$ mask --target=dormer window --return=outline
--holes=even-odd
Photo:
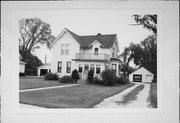
[[[98,55],[98,48],[95,48],[94,51],[94,55]]]

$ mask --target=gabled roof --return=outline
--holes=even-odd
[[[140,68],[130,74],[137,74],[141,73],[145,74],[145,73],[149,75],[155,75],[149,71],[145,68],[144,67],[140,67]]]
[[[80,44],[81,48],[86,48],[90,47],[90,46],[93,42],[97,40],[98,41],[102,44],[104,48],[111,48],[113,45],[116,39],[116,36],[118,35],[114,34],[108,34],[102,35],[99,33],[96,35],[90,35],[80,36],[71,31],[66,28],[64,29],[67,30],[76,41]]]

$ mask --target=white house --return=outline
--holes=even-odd
[[[42,65],[36,68],[38,68],[38,76],[44,76],[46,74],[51,72],[51,64],[49,63]]]
[[[19,73],[24,73],[25,71],[25,67],[26,63],[22,61],[21,62],[22,57],[19,53]]]
[[[129,75],[129,80],[132,82],[148,82],[148,83],[152,82],[153,78],[154,78],[154,74],[149,71],[143,67],[139,68],[139,69],[135,71],[130,74]]]
[[[99,33],[96,35],[90,35],[80,36],[65,28],[58,36],[55,40],[51,45],[50,47],[52,55],[51,70],[52,73],[56,73],[61,77],[65,75],[71,75],[71,74],[74,69],[77,69],[79,73],[81,78],[86,78],[89,70],[94,70],[94,75],[98,77],[99,77],[101,72],[106,69],[113,69],[117,72],[116,73],[118,77],[120,74],[121,66],[122,62],[121,61],[117,56],[117,52],[119,52],[119,47],[116,34],[107,34],[103,35]]]

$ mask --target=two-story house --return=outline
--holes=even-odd
[[[56,73],[61,77],[65,75],[71,75],[72,71],[75,69],[77,69],[79,73],[81,78],[86,78],[89,70],[93,70],[94,72],[94,76],[95,76],[99,77],[101,72],[106,69],[113,69],[116,71],[116,75],[119,76],[120,74],[121,66],[122,62],[117,57],[117,52],[119,52],[119,48],[116,34],[109,34],[103,35],[99,33],[96,35],[94,35],[80,36],[65,28],[57,37],[50,47],[52,55],[51,70],[52,73]]]

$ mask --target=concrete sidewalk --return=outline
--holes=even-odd
[[[18,92],[23,92],[32,91],[36,91],[49,89],[53,89],[66,87],[70,87],[80,85],[82,84],[73,84],[71,85],[67,85],[55,86],[47,87],[39,88],[29,89],[21,90]]]

